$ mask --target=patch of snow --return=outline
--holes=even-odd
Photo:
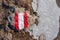
[[[56,0],[37,0],[36,2],[38,3],[38,7],[37,5],[34,6],[35,8],[32,8],[38,13],[39,17],[39,25],[38,26],[34,25],[31,27],[31,30],[33,30],[33,35],[35,35],[37,39],[38,40],[38,37],[43,33],[45,36],[46,40],[52,40],[57,37],[57,35],[59,31],[59,20],[60,12],[60,8],[57,7]],[[37,12],[36,10],[37,8]],[[36,6],[37,7],[35,7],[35,6]]]

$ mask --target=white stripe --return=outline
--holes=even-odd
[[[18,16],[19,28],[20,30],[24,28],[24,13],[19,13]]]

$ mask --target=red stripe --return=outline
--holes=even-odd
[[[18,21],[18,13],[15,13],[14,20],[14,25],[17,31],[18,30],[19,30],[18,24],[19,26]]]
[[[24,12],[24,28],[27,28],[28,26],[28,17],[26,12]]]

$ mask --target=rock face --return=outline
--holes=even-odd
[[[32,3],[32,0],[30,0],[28,1],[28,0],[19,0],[18,1],[16,0],[14,1],[14,0],[11,0],[9,1],[9,0],[6,2],[6,1],[4,1],[4,4],[6,4],[6,5],[3,5],[3,8],[1,4],[3,3],[2,0],[0,0],[0,9],[2,10],[0,11],[0,15],[2,14],[2,16],[0,16],[0,24],[3,24],[3,25],[0,25],[0,40],[35,40],[35,38],[37,38],[37,40],[38,40],[38,38],[41,34],[44,34],[46,40],[52,40],[57,37],[57,35],[59,31],[59,27],[58,27],[58,19],[60,18],[58,16],[60,16],[60,11],[59,11],[60,10],[59,7],[56,7],[59,6],[59,3],[58,3],[59,1],[56,0],[33,0],[33,3]],[[33,25],[28,30],[33,30],[33,31],[31,31],[32,33],[33,34],[32,36],[29,34],[30,33],[25,31],[25,30],[20,30],[19,32],[15,32],[8,27],[8,23],[9,23],[8,19],[7,18],[11,14],[13,13],[11,12],[12,10],[10,12],[11,6],[13,10],[17,5],[18,7],[24,7],[25,8],[25,10],[27,10],[30,11],[31,14],[30,15],[33,15],[33,12],[35,14],[35,11],[39,14],[36,14],[37,15],[39,16],[39,24],[37,20],[34,21],[37,21],[37,22],[35,22],[37,24],[38,23],[38,26],[37,26],[35,24]],[[33,9],[35,9],[33,10]],[[12,26],[10,25],[10,26]],[[15,30],[15,31],[17,31]],[[34,37],[36,37],[34,38]],[[31,3],[32,3],[32,4]],[[56,3],[57,3],[57,4]],[[4,8],[5,7],[5,8]],[[32,8],[33,7],[33,8]],[[3,19],[2,19],[3,18]],[[33,19],[33,18],[32,18]],[[13,28],[14,29],[14,28]],[[33,35],[34,35],[34,36]]]
[[[28,15],[32,15],[30,19],[32,18],[33,21],[34,20],[34,22],[34,23],[32,21],[33,24],[39,24],[38,23],[37,18],[36,20],[35,18],[36,15],[37,17],[37,13],[33,11],[31,2],[33,1],[31,0],[27,1],[29,0],[17,0],[19,1],[15,0],[0,0],[0,40],[36,40],[33,35],[29,35],[31,34],[27,31],[24,31],[27,29],[23,30],[25,29],[18,31],[16,31],[15,28],[13,28],[12,24],[11,26],[9,21],[8,18],[9,16],[15,13],[16,9],[15,10],[16,6],[20,8],[21,7],[25,8],[25,10],[27,13],[31,13]],[[22,10],[18,9],[21,11],[24,11]],[[35,21],[36,21],[37,21],[36,23]],[[34,19],[33,18],[34,17]],[[30,23],[31,23],[31,22],[30,22]]]
[[[60,8],[60,0],[56,0],[56,3],[59,8]]]
[[[6,40],[36,40],[33,35],[30,36],[29,32],[24,32],[26,31],[22,30],[18,32],[9,32],[11,33],[7,32],[5,32],[2,30],[4,29],[0,30],[0,40],[3,40],[1,39]]]

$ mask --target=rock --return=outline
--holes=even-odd
[[[12,34],[10,33],[9,32],[7,36],[8,40],[12,40]]]
[[[60,8],[60,0],[56,0],[56,3],[59,8]]]
[[[42,33],[39,38],[39,40],[45,40],[44,37],[44,35]]]
[[[13,0],[8,0],[8,1],[6,0],[3,1],[5,3],[2,3],[3,5],[2,7],[3,7],[3,9],[1,8],[0,9],[2,9],[0,12],[2,12],[2,13],[0,13],[0,24],[2,24],[2,19],[4,24],[2,29],[0,30],[0,38],[1,40],[35,40],[35,38],[34,38],[35,37],[30,35],[30,33],[28,31],[25,31],[26,29],[20,30],[18,32],[15,32],[14,31],[8,27],[8,24],[9,26],[14,27],[12,25],[9,25],[9,21],[8,18],[10,15],[13,15],[13,13],[11,12],[12,8],[11,8],[11,10],[10,10],[10,7],[12,7],[16,9],[16,11],[18,11],[18,12],[25,12],[26,11],[28,13],[28,16],[32,16],[28,18],[31,19],[30,21],[31,24],[34,24],[35,21],[35,15],[37,17],[36,14],[33,14],[33,9],[32,9],[32,5],[31,5],[32,0],[19,0],[19,1],[17,1],[19,3],[16,5],[14,4],[16,1]],[[19,8],[18,6],[20,6]],[[34,21],[32,22],[32,20]],[[12,28],[15,29],[15,28]],[[1,0],[0,0],[1,1]],[[1,2],[0,2],[1,3]],[[5,7],[5,8],[4,8]],[[34,16],[34,17],[33,16]]]

